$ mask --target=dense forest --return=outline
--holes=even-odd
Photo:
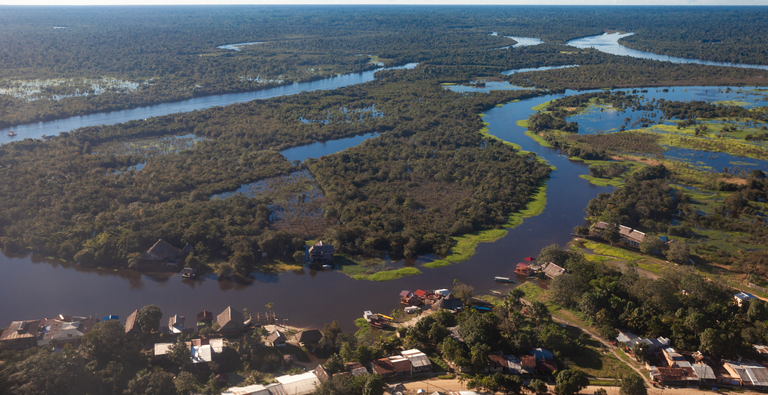
[[[502,91],[487,95],[466,96],[444,90],[435,80],[424,78],[421,70],[384,72],[378,81],[334,91],[315,92],[103,127],[84,128],[50,141],[26,140],[0,147],[3,184],[2,196],[9,203],[2,212],[3,224],[0,240],[7,251],[31,250],[95,266],[118,266],[130,264],[160,237],[176,245],[194,245],[198,262],[228,260],[234,272],[246,276],[263,252],[273,257],[303,249],[304,233],[276,229],[269,221],[271,199],[239,196],[223,199],[210,199],[211,195],[237,189],[240,185],[308,168],[326,195],[325,215],[341,222],[325,236],[343,252],[389,251],[396,256],[410,256],[430,252],[447,252],[454,242],[451,236],[502,225],[511,213],[523,207],[540,181],[548,176],[550,168],[529,156],[519,156],[512,148],[478,134],[482,124],[476,114],[504,101],[537,95],[536,91]],[[374,132],[382,135],[341,154],[301,164],[289,162],[276,151],[308,143],[364,134]],[[199,137],[194,143],[175,150],[135,149],[158,138],[189,134]],[[374,103],[383,116],[341,117],[340,109],[367,109]],[[440,199],[424,200],[424,191],[434,191]],[[129,168],[146,162],[141,171]]]
[[[387,65],[427,61],[459,67],[484,65],[480,73],[497,74],[500,70],[544,65],[580,64],[593,66],[548,73],[533,82],[539,87],[589,87],[655,85],[671,85],[674,80],[688,79],[719,84],[733,83],[754,84],[763,72],[755,70],[738,71],[715,68],[701,75],[695,66],[663,65],[602,55],[613,60],[607,63],[594,61],[595,51],[567,50],[558,45],[549,55],[531,59],[523,47],[491,51],[513,43],[503,35],[538,37],[559,45],[570,39],[601,33],[606,30],[632,31],[638,33],[623,40],[632,47],[678,56],[749,63],[767,64],[763,31],[768,14],[761,8],[714,9],[702,7],[652,9],[632,7],[444,7],[289,7],[234,6],[223,7],[104,8],[100,9],[51,8],[44,10],[19,7],[2,9],[0,16],[0,91],[0,127],[110,110],[118,110],[220,93],[250,91],[298,81],[306,81],[375,68],[368,55]],[[216,48],[222,44],[261,43],[239,47],[238,51]],[[489,62],[489,57],[507,58],[507,63]],[[633,76],[630,81],[616,75]],[[94,81],[105,86],[94,89]],[[517,76],[518,84],[527,77]]]

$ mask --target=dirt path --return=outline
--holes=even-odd
[[[597,334],[592,332],[592,331],[566,319],[553,315],[552,317],[553,321],[563,324],[569,325],[580,329],[580,330],[599,342],[615,357],[620,361],[632,369],[640,375],[648,385],[651,385],[651,382],[646,372],[644,372],[640,369],[627,362],[619,356],[616,351],[616,347],[613,346],[607,341]]]
[[[467,387],[456,379],[438,379],[428,379],[409,382],[403,384],[408,393],[414,394],[420,389],[425,390],[428,395],[438,391],[448,394],[450,392],[467,391]],[[692,395],[713,394],[713,391],[706,391],[693,388],[657,388],[652,387],[648,388],[648,395]],[[606,390],[608,395],[619,395],[620,387],[589,386],[579,392],[582,394],[594,394],[596,390],[602,388]],[[745,390],[739,394],[752,395],[760,394],[757,392]],[[548,385],[550,394],[554,392],[554,386]]]

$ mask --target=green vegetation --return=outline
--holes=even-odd
[[[451,254],[446,256],[444,260],[455,263],[466,261],[473,255],[476,248],[480,243],[487,243],[496,241],[507,235],[507,231],[502,229],[492,229],[490,230],[477,232],[453,238],[457,241],[455,247],[451,249]]]
[[[421,271],[419,269],[410,267],[391,270],[377,272],[373,274],[367,275],[355,275],[351,277],[357,280],[380,281],[386,281],[393,280],[401,278],[405,276],[416,275],[421,274]]]

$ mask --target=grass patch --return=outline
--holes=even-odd
[[[537,189],[529,202],[527,203],[525,208],[516,213],[513,213],[505,224],[505,228],[513,228],[522,224],[524,219],[536,216],[542,213],[545,209],[547,200],[546,193],[547,187],[546,183],[542,183]]]
[[[278,273],[296,270],[301,270],[304,266],[295,262],[284,261],[275,259],[276,260],[270,260],[263,263],[259,263],[256,267],[257,270],[262,272],[269,273]]]
[[[422,274],[418,268],[408,267],[404,268],[393,270],[382,271],[371,274],[365,274],[353,275],[352,278],[357,280],[380,281],[388,281],[398,279],[406,276]]]
[[[602,256],[600,255],[584,254],[585,259],[589,260],[587,261],[603,264],[608,260],[608,257]]]
[[[717,105],[736,106],[747,106],[751,104],[751,103],[740,101],[730,100],[727,100],[723,101],[716,101],[711,103]]]
[[[527,130],[523,133],[544,147],[553,148],[553,146],[544,139],[544,138],[537,134],[529,130]]]
[[[619,386],[621,385],[620,381],[608,380],[590,380],[590,385],[593,386]]]
[[[525,293],[525,299],[529,301],[541,301],[545,300],[548,295],[546,291],[541,288],[530,282],[526,282],[517,287]]]
[[[436,260],[422,265],[423,267],[432,268],[438,268],[448,266],[450,265],[450,262],[443,260]]]
[[[474,253],[477,246],[481,243],[495,242],[496,241],[507,235],[507,231],[503,229],[492,229],[488,230],[476,232],[453,238],[457,243],[455,247],[452,248],[451,255],[445,257],[445,260],[454,263],[462,262],[468,260]]]
[[[532,110],[536,111],[540,111],[544,110],[550,105],[552,101],[549,101],[542,103],[534,107],[532,107]]]
[[[618,187],[624,184],[624,180],[623,177],[604,178],[600,178],[587,175],[580,175],[579,177],[588,181],[594,185],[606,187],[607,186],[611,186]]]
[[[529,127],[529,121],[527,119],[521,120],[516,121],[517,126],[528,129],[527,128]]]
[[[620,248],[597,243],[596,242],[586,241],[584,244],[585,248],[589,249],[600,255],[609,256],[629,261],[638,261],[644,259],[644,257],[638,254],[630,252],[626,250]]]

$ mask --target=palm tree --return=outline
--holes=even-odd
[[[535,322],[537,327],[541,324],[541,322],[549,318],[550,314],[545,304],[539,301],[534,301],[530,307],[530,313]]]
[[[266,304],[266,308],[267,308],[269,312],[267,315],[267,322],[268,320],[268,323],[271,318],[274,322],[274,314],[273,310],[274,304],[271,302],[270,302]]]

